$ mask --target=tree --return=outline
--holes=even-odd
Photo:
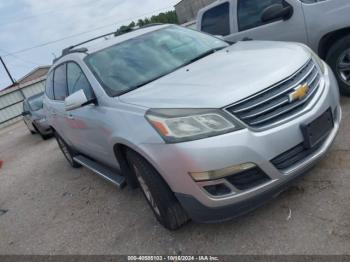
[[[136,23],[133,21],[128,25],[124,25],[118,28],[116,32],[116,35],[118,35],[126,33],[132,31],[136,26],[141,27],[146,26],[144,25],[155,23],[174,24],[178,24],[178,19],[175,11],[169,11],[167,12],[163,12],[153,16],[149,18],[139,19]]]

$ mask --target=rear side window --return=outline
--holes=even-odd
[[[230,34],[229,3],[227,2],[210,9],[203,14],[201,28],[202,31],[213,35],[218,35],[225,36]]]
[[[283,4],[284,0],[239,0],[238,7],[238,18],[239,30],[242,31],[263,25],[264,24],[261,20],[261,17],[264,10],[268,7],[274,4]]]
[[[53,70],[48,76],[46,80],[46,85],[45,92],[48,98],[52,100],[54,100],[53,82]]]
[[[67,77],[68,89],[69,95],[70,95],[80,90],[83,90],[88,100],[92,99],[95,97],[91,86],[88,80],[81,69],[76,63],[71,62],[67,64]]]
[[[66,64],[63,64],[55,69],[54,76],[54,96],[55,100],[63,101],[66,98],[67,94],[67,89],[66,70]]]

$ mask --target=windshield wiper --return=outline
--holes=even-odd
[[[211,49],[192,59],[184,65],[188,65],[203,58],[212,54],[216,52],[225,48],[227,46],[223,46],[225,47],[215,48]]]

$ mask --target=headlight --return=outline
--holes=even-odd
[[[299,44],[310,53],[313,60],[319,67],[323,75],[325,72],[325,65],[323,61],[312,49],[307,46],[303,44]]]
[[[158,132],[167,143],[176,143],[201,139],[219,135],[242,129],[242,126],[234,121],[232,117],[223,111],[212,109],[151,109],[146,113],[146,117],[151,124]]]

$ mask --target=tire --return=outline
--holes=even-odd
[[[35,135],[37,133],[35,131],[29,130],[32,135]]]
[[[42,134],[35,124],[33,124],[33,126],[36,131],[36,132],[33,133],[36,134],[36,133],[40,135],[43,140],[46,140],[50,138],[50,135],[46,135]]]
[[[326,57],[326,61],[332,69],[337,79],[340,91],[342,95],[350,96],[350,35],[348,35],[339,40],[334,44],[331,47],[328,52]]]
[[[65,157],[70,165],[74,168],[80,168],[81,166],[80,164],[73,160],[73,157],[77,155],[67,144],[55,131],[55,137],[57,141],[58,145],[62,152]]]
[[[145,159],[135,152],[131,150],[127,150],[126,154],[130,169],[136,177],[140,185],[140,187],[147,201],[159,223],[169,230],[174,230],[178,229],[189,221],[189,217],[176,198],[174,194],[158,173]]]

